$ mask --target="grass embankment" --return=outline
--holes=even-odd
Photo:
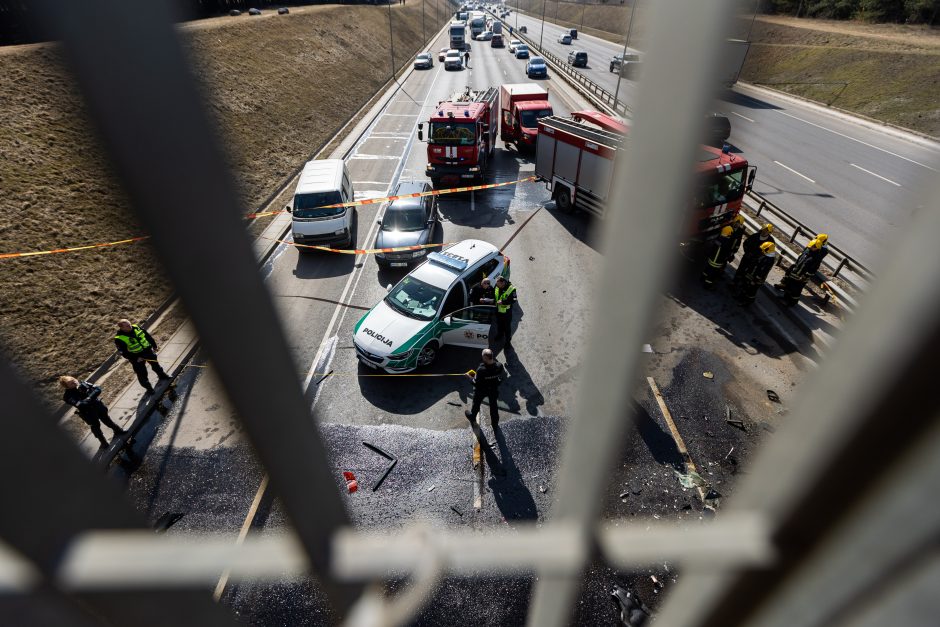
[[[253,208],[382,87],[390,77],[388,7],[320,6],[292,9],[290,16],[216,18],[180,27],[181,40],[194,59],[195,73],[205,90],[208,111],[220,132],[246,208]],[[0,253],[39,250],[118,240],[143,234],[90,125],[77,88],[65,68],[60,48],[52,43],[0,49],[0,107],[5,113],[0,133]],[[116,318],[145,319],[172,291],[149,244],[141,243],[93,251],[0,261],[0,346],[46,403],[54,407],[61,396],[54,382],[59,373],[87,375],[113,351],[112,337]],[[397,67],[407,64],[422,45],[422,11],[419,3],[393,7]],[[447,3],[427,2],[425,17],[429,36],[451,15]]]
[[[940,135],[940,100],[937,95],[940,84],[940,30],[926,26],[863,23],[842,21],[799,19],[777,16],[758,16],[751,34],[752,46],[741,76],[741,80],[771,87],[825,104],[936,137]],[[545,7],[546,19],[619,43],[623,42],[630,16],[630,5],[592,5],[548,1]],[[642,2],[637,8],[630,45],[641,49],[645,46],[647,8]],[[520,8],[535,16],[542,16],[542,0],[522,0]],[[751,20],[742,18],[733,25],[731,36],[742,38],[747,36]]]

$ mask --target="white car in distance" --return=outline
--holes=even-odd
[[[445,70],[449,70],[454,69],[459,70],[463,68],[463,59],[462,54],[459,50],[451,49],[445,54],[444,65]]]

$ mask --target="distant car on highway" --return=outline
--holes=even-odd
[[[572,41],[570,34],[565,33],[567,34],[562,34],[558,39],[558,43],[560,43],[566,45],[571,45]]]
[[[627,54],[618,54],[611,58],[609,69],[610,72],[619,72],[622,77],[629,78],[635,78],[641,67],[640,55],[629,53]]]
[[[544,59],[541,57],[536,56],[529,59],[525,69],[528,78],[547,78],[548,76],[547,65]]]
[[[582,67],[586,68],[588,65],[588,56],[587,52],[578,50],[569,52],[567,59],[567,63],[575,67]]]
[[[508,50],[511,54],[515,54],[515,50],[517,46],[524,45],[523,42],[517,39],[511,39],[509,45]]]
[[[455,49],[450,49],[446,54],[444,61],[444,65],[445,71],[448,70],[454,69],[458,70],[463,69],[463,60],[462,53]]]
[[[375,243],[375,248],[388,248],[430,244],[432,239],[440,224],[436,196],[426,196],[415,198],[406,198],[394,201],[386,206]],[[430,249],[391,253],[376,253],[376,261],[380,267],[406,267],[410,264],[423,261]],[[432,191],[431,185],[424,181],[419,182],[400,182],[391,195],[398,196]]]
[[[518,30],[519,32],[524,34],[527,33],[527,28],[525,25],[521,25]]]
[[[475,39],[479,41],[489,41],[493,38],[494,34],[492,31],[485,31],[477,35]]]
[[[249,8],[248,13],[250,16],[254,16],[261,15],[262,13],[260,9],[254,8]]]
[[[414,69],[429,69],[433,67],[433,55],[429,52],[426,52],[417,54],[414,63]]]
[[[469,290],[486,277],[494,281],[499,276],[509,276],[509,259],[494,246],[483,240],[463,240],[445,250],[428,253],[425,261],[388,290],[388,295],[360,319],[353,328],[353,340],[357,359],[366,367],[391,373],[404,373],[432,364],[443,346],[452,345],[482,349],[488,347],[490,326],[496,311],[493,305],[468,306]]]
[[[446,55],[449,50],[449,48],[441,48],[438,54],[438,61],[440,62],[444,62]]]
[[[529,59],[530,53],[527,44],[521,44],[516,46],[515,53],[515,57],[518,59]]]
[[[240,10],[234,9],[233,9],[229,11],[229,15],[232,16],[239,16],[242,14]]]
[[[282,7],[278,8],[277,13],[279,15],[284,15],[289,14],[289,9],[286,7]]]
[[[503,39],[502,35],[494,34],[493,38],[491,39],[490,44],[492,48],[500,48],[505,47],[504,39]]]

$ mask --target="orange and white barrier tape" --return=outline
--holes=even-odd
[[[430,196],[434,196],[480,190],[488,189],[517,184],[536,180],[538,177],[533,176],[522,179],[499,183],[485,184],[475,186],[451,188],[401,195],[367,199],[356,201],[326,205],[318,208],[330,208],[353,207],[385,202],[392,202],[397,200]]]
[[[4,259],[45,255],[74,252],[98,248],[111,247],[119,245],[137,242],[149,239],[149,235],[111,242],[94,244],[82,246],[29,252],[8,253],[0,254],[0,259]]]

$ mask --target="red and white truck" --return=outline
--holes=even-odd
[[[627,126],[610,116],[594,111],[579,111],[571,114],[570,118],[550,117],[540,120],[536,156],[535,175],[546,183],[559,210],[569,212],[577,208],[602,217],[608,202],[617,155],[625,146]],[[748,165],[745,157],[702,145],[696,165],[697,189],[684,235],[695,240],[713,236],[740,211],[744,194],[753,184],[756,168]]]
[[[506,143],[512,143],[516,145],[517,150],[534,149],[538,130],[538,120],[552,115],[553,111],[548,99],[548,90],[536,84],[527,83],[525,84],[505,84],[500,87],[501,121],[500,138]]]
[[[447,100],[439,102],[428,121],[426,173],[435,189],[443,185],[454,186],[468,179],[478,183],[483,181],[490,157],[494,151],[499,120],[499,94],[496,88],[473,90],[468,88],[455,93]],[[423,142],[423,124],[419,124],[418,137]]]

